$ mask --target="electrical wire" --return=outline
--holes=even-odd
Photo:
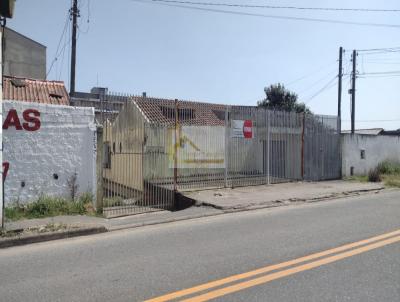
[[[304,102],[306,105],[312,101],[315,97],[319,95],[326,90],[327,90],[331,88],[336,85],[335,84],[334,81],[336,80],[338,76],[336,74],[336,76],[329,80],[325,85],[309,98]]]
[[[331,67],[332,65],[337,63],[337,61],[334,61],[327,65],[322,66],[319,68],[305,75],[288,82],[288,83],[284,84],[287,86],[290,86],[298,82],[310,77],[310,76],[314,75],[327,68],[327,67]]]
[[[174,4],[170,4],[166,3],[142,0],[131,0],[132,2],[161,5],[171,7],[181,8],[200,11],[219,13],[226,14],[257,17],[273,19],[284,20],[302,21],[313,22],[325,23],[340,24],[350,25],[367,26],[373,27],[396,28],[400,28],[400,24],[371,23],[367,22],[361,22],[340,20],[330,19],[314,18],[300,17],[289,16],[275,15],[268,15],[264,14],[252,13],[240,11],[233,11],[229,10],[215,9],[200,7],[184,5]]]
[[[302,10],[327,11],[333,11],[338,12],[336,11],[353,12],[393,12],[397,13],[400,12],[400,9],[391,9],[359,8],[349,8],[327,7],[310,7],[288,6],[261,5],[239,4],[226,3],[218,2],[220,3],[212,2],[201,2],[189,1],[167,0],[147,0],[147,2],[153,2],[170,3],[190,5],[212,6],[225,7],[251,8],[274,9],[279,9]]]
[[[56,49],[55,56],[52,61],[48,70],[46,74],[46,78],[50,73],[54,65],[61,53],[59,53],[60,49],[61,43],[68,28],[69,23],[70,23],[69,13],[68,11],[67,16],[62,32]],[[65,43],[63,47],[64,49],[65,47]]]

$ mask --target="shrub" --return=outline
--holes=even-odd
[[[383,179],[381,179],[381,174],[378,168],[373,168],[375,169],[371,169],[368,174],[368,180],[371,182],[379,182]]]
[[[377,167],[377,169],[380,173],[381,174],[400,174],[400,163],[398,162],[386,160],[387,161],[380,162]]]

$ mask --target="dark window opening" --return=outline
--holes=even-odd
[[[26,82],[24,80],[20,79],[12,79],[11,82],[13,86],[17,88],[24,87],[26,86]]]
[[[122,144],[120,141],[119,146],[119,153],[122,153]]]
[[[56,92],[52,92],[48,94],[50,95],[48,96],[60,99],[64,96]]]
[[[225,111],[223,110],[212,110],[212,111],[216,117],[220,120],[225,121]],[[228,121],[229,119],[229,111],[228,113]]]
[[[361,150],[360,155],[361,159],[365,159],[365,150]]]
[[[190,108],[178,108],[178,120],[187,120],[194,119],[195,117],[195,110]],[[170,107],[160,106],[162,113],[167,119],[175,120],[175,113],[176,109],[174,107]]]

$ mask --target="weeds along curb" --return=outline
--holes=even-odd
[[[40,234],[35,234],[17,237],[7,238],[0,238],[0,248],[4,248],[23,245],[34,243],[42,242],[60,239],[70,238],[79,236],[83,236],[102,233],[107,232],[107,229],[103,226],[99,226],[97,227],[93,227],[70,230],[59,232],[51,232]]]

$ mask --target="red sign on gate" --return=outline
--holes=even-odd
[[[244,138],[253,138],[253,133],[252,120],[245,120],[243,124],[243,132]]]

